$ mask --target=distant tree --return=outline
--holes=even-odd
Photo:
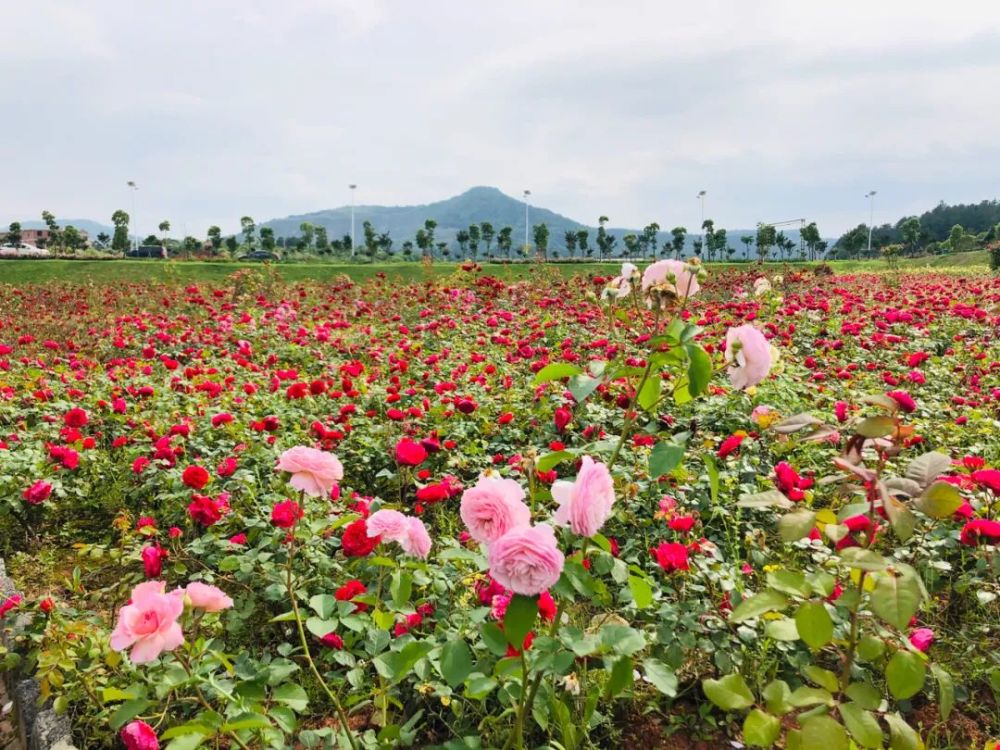
[[[755,240],[754,236],[750,235],[742,235],[739,241],[745,245],[745,258],[749,260],[750,254],[750,247],[754,244]]]
[[[685,227],[679,226],[671,230],[672,239],[671,243],[671,247],[674,257],[678,259],[682,255],[685,243],[687,231]]]
[[[822,240],[816,244],[816,252],[818,257],[823,257],[827,251],[828,247],[828,243],[824,240]]]
[[[221,228],[216,225],[211,225],[207,231],[207,235],[212,245],[213,250],[213,254],[219,255],[222,245],[222,241]]]
[[[786,237],[783,231],[778,231],[774,239],[774,244],[778,252],[780,258],[783,254]]]
[[[170,228],[170,222],[167,220],[165,220],[160,222],[158,226],[159,231],[164,234],[163,235],[160,241],[160,244],[165,247],[168,242],[168,235]]]
[[[417,230],[415,237],[416,246],[420,249],[422,257],[427,257],[432,246],[432,238],[425,229],[422,228]]]
[[[712,237],[712,246],[709,248],[710,256],[714,259],[717,255],[721,261],[723,251],[724,253],[727,249],[728,241],[727,230],[723,228],[714,231]]]
[[[302,241],[301,247],[305,250],[311,250],[314,245],[315,233],[316,227],[311,223],[306,221],[301,223],[299,228]]]
[[[585,229],[581,229],[577,231],[577,245],[580,251],[581,257],[591,257],[593,250],[588,246],[589,235],[589,231]]]
[[[703,242],[703,249],[705,250],[709,260],[713,259],[715,245],[714,236],[714,221],[711,219],[706,219],[702,222]]]
[[[326,227],[322,226],[315,226],[315,248],[318,253],[325,254],[329,251],[329,241]]]
[[[703,250],[703,239],[699,238],[692,241],[694,255],[700,258]]]
[[[238,241],[235,236],[231,235],[225,239],[225,245],[228,252],[233,255],[237,252],[239,245]]]
[[[376,240],[376,246],[380,254],[386,257],[390,255],[393,242],[388,231],[379,234]]]
[[[241,228],[241,232],[244,236],[245,242],[249,250],[252,250],[256,231],[256,224],[252,217],[245,216],[240,219]]]
[[[493,226],[490,222],[485,221],[480,223],[480,233],[482,240],[485,244],[485,251],[488,257],[491,254],[492,244],[496,234],[495,228]]]
[[[479,225],[473,224],[468,227],[467,233],[468,235],[468,244],[472,259],[476,260],[478,256],[479,243],[481,238],[481,234]]]
[[[371,222],[369,221],[363,221],[364,251],[369,258],[374,259],[377,251],[377,234]]]
[[[402,243],[402,251],[404,256],[408,259],[412,256],[414,244],[412,241],[407,240]]]
[[[771,247],[775,244],[777,236],[776,229],[771,225],[763,224],[758,227],[755,243],[759,259],[762,263],[767,257]]]
[[[508,259],[510,259],[513,242],[512,237],[513,228],[510,226],[505,226],[498,232],[497,240],[498,252]]]
[[[815,259],[816,255],[816,246],[822,239],[819,231],[816,222],[811,222],[801,230],[801,237],[807,248],[811,259]]]
[[[273,252],[276,245],[273,227],[264,226],[260,228],[259,236],[260,234],[261,245],[262,249],[269,252]]]
[[[625,247],[625,254],[630,260],[635,259],[642,253],[642,245],[639,236],[633,233],[627,233],[621,238]]]
[[[85,246],[85,241],[79,231],[73,225],[67,225],[62,233],[62,245],[72,250],[81,249]]]
[[[450,253],[447,242],[441,241],[436,243],[440,256],[446,258],[448,257]]]
[[[10,224],[6,239],[7,244],[20,249],[22,240],[22,228],[20,223],[15,221]]]
[[[112,237],[106,233],[102,231],[97,234],[96,238],[97,240],[103,248],[106,248]]]
[[[114,212],[111,218],[114,229],[111,245],[112,250],[120,252],[127,250],[129,242],[129,232],[128,232],[130,217],[128,213],[120,209]]]
[[[192,236],[186,236],[183,240],[183,248],[187,255],[198,252],[202,248],[202,243],[196,238]]]
[[[48,246],[56,250],[57,255],[63,245],[62,238],[58,225],[53,214],[46,210],[42,210],[42,219],[48,230],[48,242],[39,242],[39,246]]]
[[[881,254],[886,260],[890,268],[895,268],[898,264],[898,260],[902,250],[903,246],[899,244],[887,244],[881,248]]]
[[[578,237],[577,232],[573,230],[567,230],[564,234],[564,244],[569,258],[573,258],[576,249]]]
[[[460,253],[463,258],[466,257],[468,243],[470,238],[469,231],[464,229],[461,229],[456,232],[456,241],[459,247]]]
[[[532,234],[537,253],[544,259],[547,259],[548,253],[549,229],[545,223],[541,223],[533,226],[532,230]]]
[[[161,241],[156,235],[150,234],[144,239],[142,244],[147,246],[158,245],[162,245]]]
[[[653,222],[644,227],[641,237],[643,247],[642,252],[643,257],[650,253],[655,257],[657,245],[657,236],[660,230],[659,223]]]
[[[596,242],[599,249],[599,256],[602,261],[612,257],[614,248],[617,242],[617,237],[607,232],[604,225],[609,221],[608,216],[600,216],[598,221],[599,225],[597,232]]]

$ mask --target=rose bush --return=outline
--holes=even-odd
[[[788,275],[763,281],[755,272],[708,276],[699,264],[670,260],[601,277],[504,282],[469,269],[445,281],[404,286],[384,279],[323,285],[250,284],[244,277],[219,287],[0,288],[0,548],[26,595],[0,602],[0,628],[27,624],[3,666],[35,674],[58,710],[70,713],[82,747],[425,747],[622,746],[679,731],[766,747],[912,747],[984,742],[1000,732],[996,722],[1000,427],[1000,282],[986,278]]]

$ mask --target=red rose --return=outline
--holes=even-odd
[[[371,553],[380,541],[380,537],[369,537],[367,533],[367,524],[365,519],[359,519],[346,526],[340,543],[346,557],[365,557]]]
[[[443,483],[436,483],[420,488],[416,493],[416,499],[421,502],[426,503],[434,503],[443,501],[449,497],[449,487]]]
[[[186,468],[182,475],[182,480],[184,484],[194,489],[199,490],[203,489],[207,484],[210,479],[210,475],[208,471],[200,466],[194,465]]]
[[[227,457],[217,466],[217,473],[219,477],[228,477],[235,473],[237,466],[237,462],[235,458],[231,457]]]
[[[22,496],[25,501],[32,505],[37,505],[42,503],[51,495],[52,489],[52,485],[40,480],[35,482],[32,486],[24,490]]]
[[[157,546],[147,546],[142,551],[141,555],[144,567],[144,573],[147,579],[154,579],[159,577],[162,572],[162,560],[168,556],[168,552]]]
[[[427,451],[423,446],[405,437],[397,443],[395,450],[395,455],[397,463],[407,466],[416,466],[423,462],[427,457]]]
[[[72,408],[64,416],[63,421],[66,426],[72,428],[77,428],[85,426],[89,421],[89,417],[86,411],[81,408]]]
[[[366,593],[367,590],[363,583],[356,579],[350,581],[339,588],[335,593],[335,599],[339,601],[352,601],[356,597]],[[362,602],[354,602],[355,606],[355,612],[363,612],[368,609],[368,605]]]
[[[572,419],[572,412],[568,409],[564,407],[560,407],[555,410],[553,419],[556,430],[562,432]]]
[[[218,500],[194,493],[192,502],[188,505],[188,513],[193,520],[204,526],[210,526],[218,522],[229,508],[228,503],[228,495],[223,493]]]
[[[320,640],[325,646],[339,650],[344,649],[344,643],[342,637],[332,632],[323,636]]]
[[[304,514],[302,509],[297,502],[290,500],[286,500],[278,503],[272,508],[271,522],[275,527],[287,529],[295,525],[296,522],[302,518]]]

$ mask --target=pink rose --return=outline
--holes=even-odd
[[[726,338],[725,359],[730,362],[729,377],[734,388],[742,389],[757,385],[768,375],[772,362],[769,343],[763,334],[750,324],[728,329]]]
[[[686,265],[683,261],[671,259],[656,262],[647,267],[642,276],[642,289],[645,291],[654,286],[664,288],[668,291],[672,292],[679,298],[685,298],[695,295],[700,288],[696,275],[687,270]]]
[[[136,586],[132,591],[130,603],[120,609],[117,624],[110,638],[111,647],[118,652],[131,647],[130,660],[138,664],[154,661],[163,651],[170,651],[180,646],[184,641],[182,630],[177,621],[184,609],[183,590],[175,590],[169,594],[165,593],[165,583],[161,581],[148,581]]]
[[[207,612],[218,612],[233,606],[233,600],[220,589],[214,586],[200,582],[192,582],[187,585],[185,592],[191,603],[192,607],[202,609]]]
[[[560,577],[565,559],[558,547],[553,529],[544,523],[533,527],[519,527],[509,531],[491,544],[489,551],[490,574],[500,584],[519,594],[531,596],[539,594],[554,585]]]
[[[28,503],[32,505],[38,505],[45,501],[51,494],[53,488],[50,484],[39,479],[30,487],[24,490],[22,494],[23,499]]]
[[[128,750],[159,750],[159,744],[157,736],[154,729],[144,721],[136,720],[129,723],[121,730],[120,735],[123,743]]]
[[[330,453],[304,446],[296,446],[281,454],[276,469],[292,473],[290,483],[294,488],[314,497],[322,497],[330,495],[334,487],[343,477],[343,466],[336,456]]]
[[[424,524],[420,519],[410,516],[407,520],[408,526],[407,531],[403,538],[398,540],[402,548],[406,553],[413,555],[422,559],[426,559],[430,551],[432,545],[432,541]]]
[[[501,479],[483,476],[479,479],[476,485],[463,492],[460,508],[460,514],[473,539],[485,544],[490,544],[508,532],[516,528],[530,526],[531,514],[529,509],[524,503],[525,492],[517,482],[511,479]]]
[[[409,531],[408,517],[399,511],[388,509],[382,509],[372,514],[367,521],[367,536],[372,537],[381,537],[386,541],[398,541],[407,535]]]
[[[921,652],[926,652],[935,639],[934,631],[928,628],[920,628],[913,631],[909,637],[909,641],[914,648]]]
[[[591,537],[598,532],[610,515],[615,498],[612,478],[605,464],[594,461],[590,456],[585,456],[575,481],[571,482],[561,480],[554,483],[551,490],[553,498],[561,504],[554,515],[555,524],[569,525],[574,533],[587,537]]]

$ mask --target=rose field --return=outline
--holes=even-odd
[[[0,650],[0,670],[38,680],[42,700],[69,718],[78,748],[619,748],[995,748],[1000,732],[1000,278],[982,273],[832,271],[828,266],[726,268],[666,259],[640,268],[538,271],[509,279],[470,263],[429,277],[285,281],[255,269],[204,282],[0,283],[0,554],[20,593],[0,598],[0,623],[12,647]]]

